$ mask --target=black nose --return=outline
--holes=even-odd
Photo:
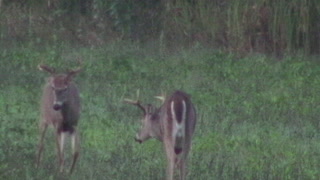
[[[61,109],[61,105],[57,104],[54,104],[53,109],[57,111]]]
[[[137,138],[134,138],[137,143],[138,141],[141,145],[142,142],[143,141]]]

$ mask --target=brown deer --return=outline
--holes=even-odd
[[[41,71],[45,71],[51,74],[46,83],[44,87],[43,92],[41,104],[41,118],[39,127],[40,129],[40,139],[38,148],[37,161],[37,167],[39,166],[41,157],[44,147],[43,143],[46,131],[48,126],[52,125],[55,130],[56,135],[56,139],[57,149],[59,161],[60,172],[63,172],[64,158],[63,156],[64,152],[64,144],[67,133],[71,135],[71,139],[73,155],[73,161],[71,166],[70,173],[72,173],[77,160],[79,155],[79,138],[77,130],[77,126],[80,115],[80,99],[78,90],[74,82],[72,82],[72,78],[82,69],[80,68],[73,70],[69,71],[64,74],[56,74],[54,69],[45,65],[39,65],[38,67]]]
[[[183,180],[186,178],[186,171],[187,157],[191,147],[191,141],[194,131],[196,123],[196,112],[194,107],[191,101],[189,96],[185,93],[181,91],[176,91],[167,99],[163,98],[164,102],[160,108],[155,108],[149,104],[145,106],[140,104],[139,100],[135,101],[127,99],[123,100],[127,103],[135,105],[139,107],[143,111],[144,115],[143,121],[142,128],[136,136],[135,140],[140,143],[144,142],[150,138],[155,138],[163,142],[166,153],[167,159],[167,179],[172,180],[174,177],[175,168],[179,168],[180,175],[180,179]]]

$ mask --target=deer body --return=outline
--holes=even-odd
[[[37,166],[39,166],[42,153],[44,147],[43,144],[44,137],[48,126],[50,125],[54,128],[56,136],[57,151],[58,153],[60,170],[62,173],[63,169],[64,159],[63,155],[64,151],[64,144],[66,135],[70,134],[71,138],[73,155],[73,161],[71,166],[70,173],[72,173],[74,167],[76,162],[79,155],[79,139],[77,130],[77,126],[80,115],[81,108],[80,103],[80,99],[78,90],[75,84],[71,81],[73,76],[81,70],[79,69],[75,71],[70,71],[66,74],[56,74],[52,68],[43,65],[38,67],[41,69],[48,72],[52,75],[48,79],[46,84],[44,87],[41,103],[40,139],[38,150],[37,162]]]
[[[136,141],[141,143],[145,141],[150,138],[155,138],[163,142],[166,153],[167,159],[167,179],[172,180],[174,176],[174,171],[178,166],[180,173],[180,179],[184,180],[186,175],[186,171],[187,157],[191,147],[191,141],[194,131],[196,123],[196,112],[194,107],[188,95],[181,91],[175,91],[171,96],[164,101],[163,105],[159,108],[154,110],[151,105],[141,106],[138,101],[134,103],[131,101],[126,101],[129,103],[135,104],[142,108],[144,112],[144,118],[142,128],[136,136]]]

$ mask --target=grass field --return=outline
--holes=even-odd
[[[194,137],[192,151],[190,155],[188,179],[197,180],[278,180],[301,179],[316,180],[320,179],[320,134],[319,130],[320,104],[320,67],[316,57],[294,56],[277,60],[260,55],[254,55],[240,59],[232,55],[200,47],[167,54],[154,48],[133,44],[120,42],[99,48],[91,48],[73,47],[65,44],[39,47],[28,45],[1,48],[0,53],[0,167],[0,179],[49,179],[102,180],[106,179],[127,180],[156,180],[165,178],[165,155],[161,144],[155,140],[150,140],[141,145],[133,141],[135,133],[139,129],[141,113],[135,107],[122,103],[123,97],[135,98],[138,89],[142,102],[160,105],[153,97],[164,92],[168,94],[174,90],[181,89],[190,94],[198,112],[198,120]],[[58,166],[52,129],[47,133],[44,156],[41,168],[35,169],[35,157],[38,139],[39,102],[46,73],[38,71],[36,67],[38,63],[45,63],[63,70],[76,67],[78,58],[83,60],[83,71],[75,79],[81,91],[83,110],[79,127],[81,138],[81,149],[79,161],[72,176],[58,173]],[[67,145],[66,167],[70,166],[70,147]]]

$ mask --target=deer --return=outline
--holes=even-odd
[[[179,174],[180,180],[185,180],[186,176],[187,157],[191,147],[191,142],[196,123],[196,111],[190,99],[189,95],[182,91],[176,90],[169,98],[161,97],[163,104],[159,108],[155,108],[152,104],[142,105],[139,100],[124,99],[124,102],[130,104],[135,105],[143,111],[142,125],[140,131],[136,134],[135,141],[142,143],[150,138],[154,138],[162,142],[163,142],[167,160],[167,180],[173,180],[176,171],[179,170]]]
[[[70,174],[72,173],[79,155],[79,137],[77,129],[77,125],[80,117],[81,106],[80,102],[80,98],[78,89],[76,85],[72,80],[77,73],[81,71],[80,67],[74,70],[69,70],[68,72],[61,74],[57,74],[54,68],[52,68],[46,65],[38,65],[39,70],[44,71],[49,73],[50,75],[43,89],[43,91],[40,108],[41,113],[39,126],[40,132],[40,136],[38,148],[37,157],[36,167],[39,167],[44,147],[43,143],[44,139],[48,126],[52,126],[54,128],[56,141],[57,150],[57,154],[59,162],[60,172],[64,172],[64,145],[67,135],[69,134],[71,138],[71,144],[73,155],[73,159],[70,170]]]

